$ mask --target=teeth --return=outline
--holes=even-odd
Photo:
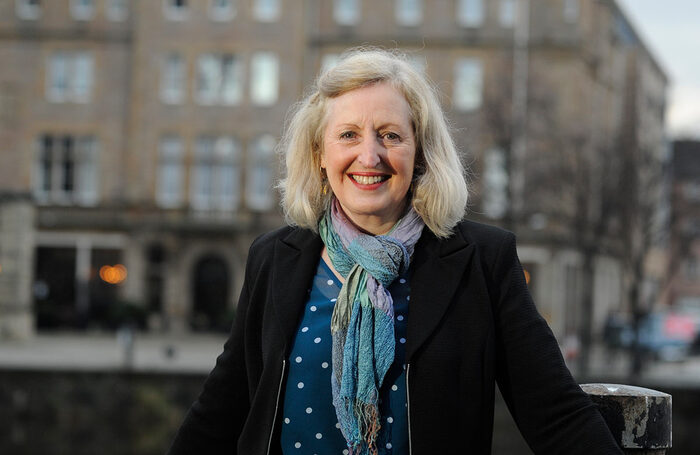
[[[353,179],[359,183],[365,185],[378,183],[382,181],[384,177],[379,175],[373,176],[352,175]]]

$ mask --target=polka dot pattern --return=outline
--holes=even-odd
[[[330,319],[341,285],[324,261],[320,261],[302,320],[291,350],[287,383],[281,410],[283,422],[281,434],[281,442],[284,453],[305,454],[348,454],[346,442],[342,435],[332,402],[331,381],[331,362],[332,338],[330,332]],[[379,408],[382,419],[382,426],[377,443],[378,452],[382,455],[408,455],[408,439],[405,382],[405,359],[406,323],[409,306],[409,287],[406,274],[394,282],[388,289],[394,301],[396,350],[395,360],[387,374],[380,392]]]

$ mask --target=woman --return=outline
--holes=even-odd
[[[496,381],[524,437],[536,453],[577,454],[621,454],[596,408],[574,381],[565,366],[552,333],[533,306],[516,253],[514,235],[496,228],[462,220],[468,195],[460,161],[436,97],[426,80],[400,57],[386,51],[358,49],[320,77],[313,92],[296,109],[285,135],[287,177],[282,181],[283,205],[290,225],[257,239],[251,247],[235,325],[223,352],[178,433],[170,453],[310,454],[349,453],[438,454],[490,453],[493,421],[494,386]]]

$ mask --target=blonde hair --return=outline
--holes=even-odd
[[[280,182],[283,209],[288,223],[316,230],[320,218],[328,206],[332,193],[323,194],[324,181],[320,168],[320,160],[326,123],[327,101],[355,89],[379,82],[389,82],[402,93],[409,105],[416,143],[416,157],[411,204],[431,231],[438,237],[446,237],[465,214],[468,193],[464,170],[436,94],[425,77],[410,65],[402,53],[374,48],[355,48],[345,53],[337,64],[320,75],[308,96],[294,106],[281,144],[286,166],[286,176]]]

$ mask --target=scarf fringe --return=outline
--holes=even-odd
[[[369,454],[374,455],[378,455],[377,441],[381,428],[380,415],[376,404],[355,401],[350,404],[348,399],[346,404],[349,411],[351,407],[353,413],[357,419],[359,430],[358,440],[351,441],[349,444],[349,453],[359,455],[365,446]]]

